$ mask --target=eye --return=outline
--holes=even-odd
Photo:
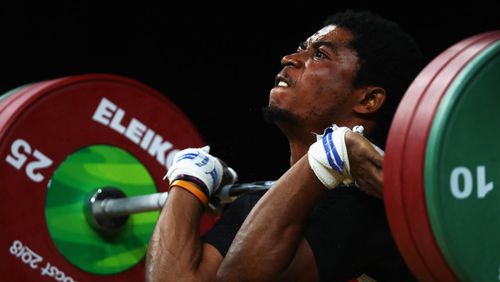
[[[322,59],[324,58],[328,58],[327,54],[320,49],[316,49],[313,54],[314,58]]]
[[[301,42],[298,47],[296,51],[298,52],[306,50],[307,46],[306,47],[306,42]]]

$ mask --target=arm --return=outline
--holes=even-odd
[[[273,188],[268,191],[252,210],[234,240],[219,271],[218,276],[222,281],[275,281],[287,271],[289,265],[293,261],[299,245],[308,244],[303,240],[302,235],[307,216],[314,205],[326,190],[309,167],[307,157],[303,157],[275,183]],[[294,259],[300,261],[301,257]],[[298,174],[301,177],[293,177]],[[315,259],[310,255],[310,259]]]
[[[225,168],[220,160],[210,155],[208,146],[201,148],[190,148],[178,152],[174,158],[172,165],[169,169],[166,176],[171,184],[168,197],[155,227],[148,249],[146,260],[146,281],[213,281],[218,268],[222,260],[222,256],[215,248],[208,244],[203,244],[199,232],[200,220],[209,199],[213,192],[224,183],[234,183],[237,177],[235,172],[229,168]]]
[[[277,181],[272,189],[262,198],[249,215],[236,237],[219,271],[218,276],[225,281],[241,281],[242,277],[250,281],[273,281],[288,271],[291,261],[297,257],[297,246],[304,245],[303,233],[307,218],[315,205],[326,193],[325,184],[332,189],[344,178],[341,171],[334,172],[330,169],[321,168],[319,173],[312,170],[307,154],[295,164]],[[363,136],[350,132],[346,132],[348,143],[355,151],[350,151],[345,148],[339,151],[345,160],[347,158],[346,154],[360,154],[351,159],[351,168],[370,169],[359,174],[363,179],[360,183],[370,188],[377,187],[382,187],[381,178],[381,169],[374,169],[371,164],[361,165],[357,162],[365,162],[364,156],[372,156],[373,160],[381,161],[379,157],[373,156],[373,154],[378,154],[368,141],[364,140]],[[312,273],[317,274],[317,270],[314,267]],[[324,175],[327,170],[331,175]],[[322,164],[316,163],[316,168]],[[319,143],[321,149],[323,144]],[[321,176],[321,180],[317,179]]]
[[[170,191],[167,201],[164,206],[154,231],[149,245],[146,260],[146,281],[213,281],[217,270],[222,260],[221,254],[214,248],[210,245],[202,243],[199,233],[199,229],[200,219],[203,212],[203,208],[199,200],[190,193],[182,189],[175,188]]]

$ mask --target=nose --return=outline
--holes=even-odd
[[[281,63],[284,66],[292,66],[297,68],[298,67],[302,66],[303,63],[301,59],[300,58],[300,54],[297,52],[287,55],[286,55],[282,58]]]

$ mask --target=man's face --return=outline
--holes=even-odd
[[[356,53],[348,46],[353,36],[348,30],[329,25],[323,28],[309,38],[298,48],[297,52],[286,56],[282,59],[283,69],[277,77],[275,87],[270,91],[269,104],[269,110],[283,113],[289,118],[281,120],[278,116],[275,120],[278,124],[293,121],[294,126],[299,125],[309,130],[321,132],[323,128],[334,123],[341,125],[346,123],[352,118],[354,113],[352,107],[355,101],[351,94],[353,90],[352,83],[358,67],[358,59]]]

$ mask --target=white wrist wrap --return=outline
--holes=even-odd
[[[222,181],[223,173],[223,167],[220,161],[216,158],[209,154],[210,147],[208,145],[201,148],[190,148],[180,151],[174,156],[174,160],[165,177],[171,182],[178,179],[186,179],[186,177],[191,178],[187,180],[197,179],[203,183],[205,187],[208,191],[204,191],[209,198],[213,191],[219,187]]]
[[[317,141],[310,146],[308,153],[309,164],[317,177],[328,189],[333,189],[341,182],[347,183],[352,181],[349,171],[349,163],[345,141],[345,133],[351,130],[346,127],[339,127],[335,125],[326,129],[323,134],[317,136]]]

